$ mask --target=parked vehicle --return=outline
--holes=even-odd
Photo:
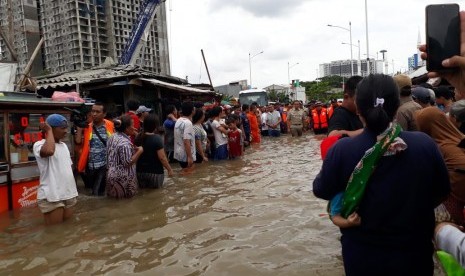
[[[268,96],[267,92],[263,89],[247,89],[249,90],[244,90],[239,92],[239,101],[241,105],[243,104],[247,104],[249,105],[255,102],[260,106],[264,106],[268,105]]]

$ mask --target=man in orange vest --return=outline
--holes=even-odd
[[[331,118],[333,114],[335,109],[338,107],[339,107],[339,105],[336,99],[334,97],[332,100],[331,98],[331,103],[328,109],[327,108],[328,119],[330,119]]]
[[[106,153],[106,143],[108,139],[114,132],[114,127],[111,121],[104,119],[106,115],[106,109],[103,103],[96,102],[92,107],[91,114],[93,121],[83,131],[83,139],[76,138],[77,141],[82,141],[82,152],[78,164],[78,171],[84,175],[83,179],[87,186],[92,187],[92,195],[101,196],[105,195],[106,163],[107,154]]]
[[[323,134],[327,132],[328,128],[328,117],[326,108],[323,107],[321,102],[319,101],[318,100],[315,104],[315,108],[312,111],[312,115],[311,120],[312,118],[312,126],[315,134]]]

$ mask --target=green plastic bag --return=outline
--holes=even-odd
[[[436,252],[441,263],[444,269],[448,276],[465,276],[465,270],[455,259],[452,255],[444,251],[438,251]]]

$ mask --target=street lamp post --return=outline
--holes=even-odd
[[[291,68],[299,64],[298,62],[292,65],[289,64],[289,61],[288,63],[288,86],[289,84],[288,89],[288,94],[290,94],[290,84],[291,86],[290,79],[290,68]]]
[[[361,76],[361,65],[360,48],[360,40],[358,40],[358,45],[355,45],[351,43],[347,43],[343,42],[341,43],[345,45],[350,45],[351,47],[353,46],[358,48],[358,54],[357,71],[357,75]]]
[[[370,73],[371,75],[371,71],[370,68],[374,70],[376,73],[377,68],[376,63],[377,60],[379,60],[379,52],[376,52],[376,57],[375,55],[371,55],[371,53],[368,57],[367,54],[363,54],[363,56],[366,56],[367,66],[367,77]],[[374,60],[374,64],[370,65],[370,58],[373,58]]]
[[[354,73],[353,66],[353,60],[352,39],[351,23],[349,20],[349,28],[347,28],[339,26],[328,24],[326,25],[329,27],[333,27],[342,29],[348,31],[350,36],[350,57],[351,75],[352,77]]]
[[[263,49],[262,51],[251,56],[250,51],[249,54],[249,67],[250,83],[250,88],[252,88],[252,74],[251,63],[251,59],[260,54],[264,53]]]
[[[368,13],[367,8],[368,10],[367,4],[367,0],[365,0],[365,11],[366,29],[366,45],[367,67],[367,75],[371,74],[370,73],[370,71],[369,56],[370,56],[369,51],[369,45],[368,28]]]

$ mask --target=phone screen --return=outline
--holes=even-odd
[[[427,56],[427,71],[442,71],[449,70],[441,65],[442,61],[455,55],[460,55],[460,29],[459,6],[456,4],[442,4],[438,5],[428,5],[426,8],[426,32]]]

